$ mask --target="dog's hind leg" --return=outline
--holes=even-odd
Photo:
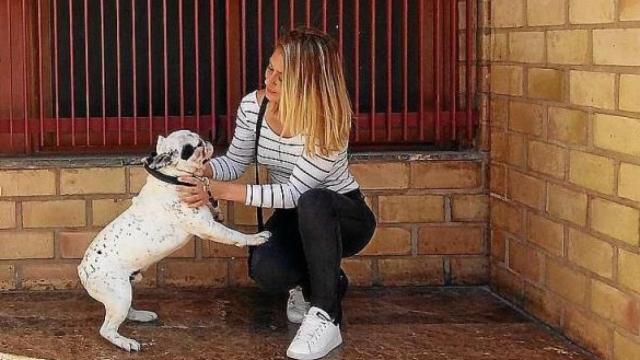
[[[137,310],[132,307],[128,310],[127,319],[134,321],[141,322],[150,322],[155,320],[159,317],[158,316],[155,312],[142,310]]]
[[[104,323],[100,329],[100,334],[115,345],[127,351],[136,351],[140,350],[140,344],[135,340],[123,336],[118,333],[118,329],[127,317],[131,305],[132,293],[131,286],[127,278],[119,280],[113,279],[108,286],[109,294],[103,294],[109,296],[103,296],[100,300],[104,305],[106,311]]]

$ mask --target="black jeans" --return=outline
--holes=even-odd
[[[273,234],[268,242],[255,248],[250,258],[250,272],[252,277],[262,289],[272,293],[284,292],[298,285],[302,286],[306,298],[312,305],[322,309],[339,322],[341,315],[341,297],[338,290],[339,278],[342,273],[340,263],[342,258],[355,255],[369,243],[376,226],[375,216],[365,202],[362,194],[358,189],[342,195],[326,189],[311,189],[301,196],[296,209],[277,209],[264,227]]]

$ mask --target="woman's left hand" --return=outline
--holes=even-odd
[[[192,184],[195,186],[178,186],[177,189],[179,196],[180,200],[184,202],[188,207],[195,208],[199,207],[206,204],[209,200],[209,195],[206,188],[206,184],[194,177],[188,176],[178,177],[179,181],[186,183]]]

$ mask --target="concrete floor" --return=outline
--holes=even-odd
[[[268,296],[255,289],[234,289],[195,291],[155,289],[136,292],[134,302],[137,308],[156,311],[161,318],[152,324],[126,322],[121,328],[121,334],[140,340],[143,347],[141,352],[129,354],[116,348],[99,336],[98,330],[103,318],[103,307],[82,292],[0,293],[0,352],[46,359],[284,359],[289,340],[295,335],[296,326],[288,323],[284,312],[285,298]],[[350,291],[345,301],[344,345],[329,355],[326,359],[515,359],[519,360],[594,359],[577,347],[523,316],[482,288],[405,288],[401,289],[367,289]]]

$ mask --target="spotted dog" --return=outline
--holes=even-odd
[[[256,234],[245,234],[229,229],[217,221],[209,206],[190,208],[181,202],[176,191],[176,185],[182,185],[176,178],[182,175],[191,174],[211,158],[213,151],[212,145],[203,141],[195,132],[180,130],[170,134],[167,138],[159,137],[156,146],[156,152],[143,161],[149,174],[145,185],[132,201],[132,205],[103,229],[90,244],[77,270],[82,284],[91,297],[104,304],[106,312],[104,321],[100,329],[100,334],[115,345],[128,351],[141,349],[139,342],[118,334],[118,329],[125,319],[143,322],[153,321],[158,317],[154,312],[138,310],[131,307],[132,295],[131,281],[139,281],[141,272],[186,244],[194,235],[206,240],[239,246],[258,245],[267,241],[270,235],[267,231]]]

